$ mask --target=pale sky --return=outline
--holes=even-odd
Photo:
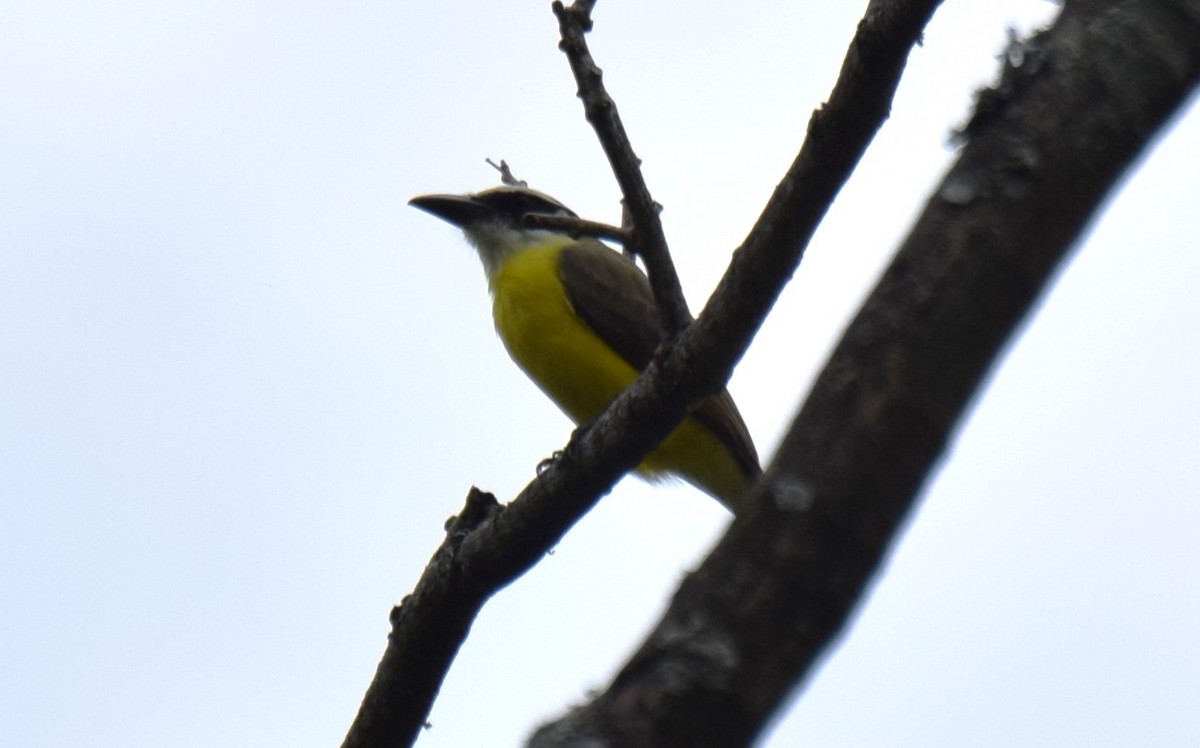
[[[404,204],[416,193],[479,190],[497,183],[484,158],[507,159],[521,177],[587,216],[616,222],[618,192],[576,98],[548,2],[522,3],[16,3],[0,23],[0,611],[0,746],[328,746],[340,743],[384,648],[389,610],[413,585],[471,484],[512,498],[572,427],[511,363],[493,334],[482,268],[454,229]],[[1200,168],[1200,117],[1191,106],[1130,176],[998,366],[852,625],[763,740],[763,746],[1194,746],[1200,744],[1200,391],[1193,385],[1200,365],[1200,254],[1194,224]],[[698,310],[799,146],[809,114],[829,93],[862,3],[599,2],[591,43],[644,166],[693,308]],[[687,486],[652,487],[627,478],[538,567],[489,602],[448,677],[419,747],[509,746],[607,681],[652,625],[680,576],[699,562],[729,518],[717,504]],[[1057,11],[1051,2],[959,3],[946,3],[914,53],[892,113],[730,384],[767,461],[824,357],[954,155],[945,137],[966,115],[973,90],[991,79],[1008,25],[1028,31]]]

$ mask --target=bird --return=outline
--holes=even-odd
[[[648,278],[632,259],[597,239],[525,224],[525,215],[578,216],[555,198],[524,186],[506,185],[471,194],[431,194],[414,197],[408,203],[461,229],[482,262],[492,299],[493,322],[498,335],[516,365],[580,428],[594,420],[648,365],[662,339],[662,326]],[[638,475],[652,481],[675,477],[697,487],[736,514],[748,486],[762,473],[757,453],[745,422],[727,389],[704,399],[637,467]]]

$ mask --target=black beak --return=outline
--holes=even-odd
[[[475,200],[470,196],[442,194],[433,194],[413,197],[408,204],[442,219],[455,226],[462,228],[487,220],[495,213],[491,208]]]

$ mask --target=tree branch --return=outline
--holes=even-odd
[[[561,39],[559,47],[566,54],[578,88],[577,96],[582,100],[586,119],[593,127],[609,161],[624,197],[624,205],[631,221],[630,240],[625,249],[641,256],[645,263],[666,339],[670,340],[692,320],[676,270],[671,259],[656,205],[640,171],[640,159],[636,156],[622,123],[615,103],[604,88],[601,71],[591,56],[584,35],[593,28],[590,16],[595,0],[578,0],[568,7],[556,0],[551,7],[559,22]]]
[[[506,507],[491,509],[483,522],[468,533],[452,533],[434,557],[414,592],[392,614],[393,629],[378,670],[346,739],[344,746],[402,746],[411,744],[421,728],[450,661],[486,598],[528,570],[561,536],[680,422],[689,408],[721,387],[798,261],[805,241],[886,115],[908,51],[937,2],[910,2],[894,13],[871,5],[846,58],[855,60],[852,75],[845,68],[829,104],[815,117],[809,133],[819,133],[820,147],[838,153],[836,159],[804,155],[815,146],[806,145],[797,164],[815,163],[828,170],[816,174],[810,164],[799,179],[790,172],[763,216],[783,214],[771,220],[772,243],[750,243],[738,254],[768,253],[768,267],[776,267],[775,254],[790,257],[790,265],[764,279],[757,277],[738,258],[719,290],[727,300],[711,307],[589,427],[575,434],[563,453]],[[713,346],[697,331],[710,328],[742,336],[730,344]],[[752,297],[760,302],[747,308],[728,302]]]
[[[620,228],[599,222],[567,216],[531,213],[523,216],[523,224],[530,227],[551,229],[565,232],[574,237],[586,236],[615,241],[625,246],[631,244],[632,240],[629,232]]]
[[[752,497],[750,512],[737,515],[728,533],[698,571],[686,578],[661,622],[604,693],[537,733],[531,746],[734,746],[748,744],[845,625],[957,423],[1014,329],[1034,305],[1055,270],[1122,174],[1200,81],[1200,2],[1075,0],[1067,3],[1057,23],[1033,44],[1037,74],[1023,78],[978,127],[878,285],[844,335]],[[751,237],[723,286],[726,297],[746,287],[740,272],[761,282],[764,263],[788,264],[762,253],[763,239]],[[810,132],[818,141],[839,136],[829,107]],[[773,217],[770,205],[758,230],[769,234],[790,216]],[[727,317],[708,320],[712,332],[725,334]]]

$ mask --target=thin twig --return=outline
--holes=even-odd
[[[565,232],[574,237],[586,236],[602,239],[607,239],[625,245],[631,242],[630,231],[600,222],[566,216],[531,213],[523,216],[523,224],[530,227],[551,229]]]
[[[601,71],[591,56],[584,36],[592,27],[591,12],[595,1],[579,0],[568,6],[557,0],[551,6],[559,22],[561,39],[559,47],[566,55],[575,78],[587,121],[593,126],[624,197],[624,206],[631,218],[631,241],[625,244],[625,249],[641,256],[646,266],[666,337],[670,339],[692,321],[677,273],[673,264],[659,217],[659,209],[651,195],[640,170],[640,159],[636,156],[622,123],[615,103],[604,87]]]

